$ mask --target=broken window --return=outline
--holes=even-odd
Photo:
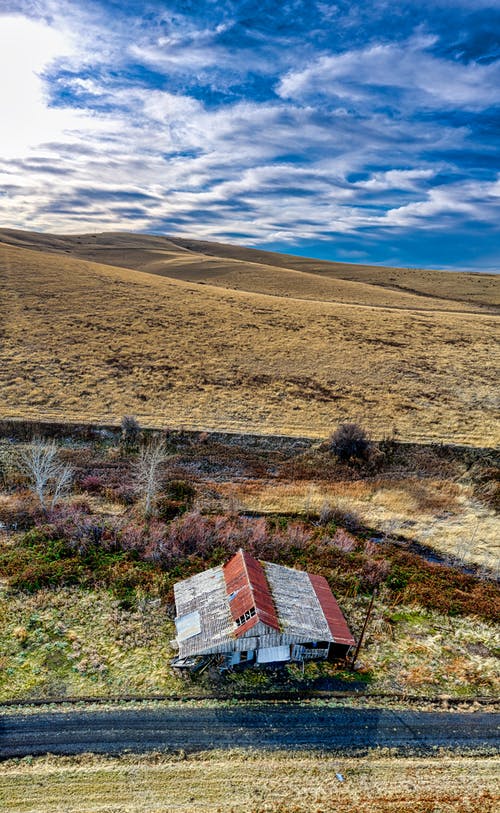
[[[237,618],[235,622],[237,627],[241,626],[248,621],[248,620],[256,615],[256,609],[257,608],[253,607],[248,610],[241,616]]]

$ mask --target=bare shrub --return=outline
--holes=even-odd
[[[124,445],[131,448],[136,447],[140,439],[141,429],[140,425],[134,415],[127,415],[122,418],[121,425],[121,438]]]
[[[335,510],[333,506],[326,500],[321,506],[318,519],[319,524],[323,526],[327,525],[335,521]]]
[[[330,542],[331,545],[337,549],[345,553],[349,553],[355,550],[357,546],[357,540],[342,528],[338,528]]]
[[[311,539],[311,533],[302,523],[293,523],[288,526],[286,533],[286,539],[287,545],[295,549],[301,550],[304,549]]]
[[[144,502],[144,512],[146,517],[150,517],[153,513],[157,496],[160,490],[162,469],[168,458],[165,444],[163,438],[159,437],[150,440],[146,445],[142,447],[134,464],[134,482]]]
[[[86,492],[90,494],[98,494],[102,492],[104,486],[102,480],[99,476],[90,474],[85,476],[80,480],[79,485],[82,491]]]
[[[378,547],[377,543],[370,539],[365,542],[364,548],[364,552],[365,556],[371,557],[379,553],[380,551],[379,547]]]
[[[98,546],[115,548],[116,529],[104,520],[93,515],[89,506],[83,499],[78,502],[71,505],[60,506],[49,512],[48,517],[49,524],[44,527],[44,531],[52,538],[65,541],[69,549],[83,556],[91,548]]]
[[[371,445],[367,435],[364,429],[356,423],[343,423],[337,429],[330,438],[330,449],[340,461],[345,462],[356,460],[366,460],[369,454]]]
[[[363,553],[362,578],[365,585],[373,589],[383,582],[388,576],[391,570],[391,564],[386,558],[382,558],[382,551],[375,541],[368,539],[365,543]]]
[[[375,559],[370,557],[364,560],[362,574],[364,582],[372,588],[377,586],[387,578],[391,569],[391,565],[387,560],[381,559]]]
[[[18,453],[18,468],[25,475],[30,490],[36,495],[43,511],[54,507],[62,496],[68,491],[73,478],[73,468],[68,464],[61,463],[58,457],[58,450],[54,441],[47,442],[38,438]],[[47,500],[51,494],[51,500]]]

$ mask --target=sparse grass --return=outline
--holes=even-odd
[[[96,697],[131,694],[198,694],[216,689],[230,696],[239,691],[268,691],[276,687],[276,675],[262,671],[249,670],[228,676],[222,683],[215,675],[185,682],[168,664],[175,653],[170,644],[175,634],[171,616],[159,602],[144,599],[133,609],[125,609],[104,589],[85,590],[74,588],[42,589],[33,595],[0,593],[0,700],[25,699],[55,696]],[[304,676],[292,667],[279,678],[283,688],[313,686],[315,680],[331,678],[365,680],[371,691],[406,692],[424,697],[444,694],[452,696],[499,695],[500,681],[496,657],[500,647],[498,633],[493,623],[465,616],[453,618],[417,607],[393,603],[389,594],[383,592],[377,602],[360,658],[360,669],[354,676],[345,674],[330,664],[308,664]],[[358,634],[364,619],[368,598],[343,599],[343,606],[352,629]]]
[[[395,427],[402,437],[493,446],[500,436],[495,410],[496,371],[493,344],[498,322],[493,314],[418,310],[414,302],[393,308],[393,292],[378,287],[389,307],[372,307],[378,300],[368,297],[369,305],[298,299],[232,290],[86,262],[65,256],[1,245],[3,331],[0,377],[2,416],[120,421],[124,414],[135,414],[142,425],[185,426],[326,437],[342,419],[354,420],[364,425],[372,437],[381,437]]]
[[[390,813],[491,813],[498,809],[499,794],[497,762],[493,757],[475,757],[444,754],[431,758],[403,758],[375,752],[361,758],[290,753],[256,754],[235,751],[193,755],[126,755],[118,759],[86,755],[72,758],[50,757],[9,761],[0,766],[0,802],[5,813],[109,813],[112,809],[125,813],[159,813],[165,811],[227,813],[238,810],[248,813]]]
[[[359,667],[370,675],[372,684],[382,691],[403,691],[417,695],[448,694],[452,696],[491,695],[498,696],[500,689],[500,673],[498,667],[500,636],[497,625],[469,617],[453,618],[418,607],[392,605],[389,597],[383,591],[376,604],[374,614],[368,629],[366,644],[360,658]],[[362,622],[366,601],[346,601],[346,612],[359,629]]]
[[[77,588],[65,588],[54,590],[42,590],[33,595],[7,595],[0,591],[0,699],[58,696],[101,696],[109,694],[127,694],[168,693],[183,690],[184,682],[170,670],[169,659],[174,655],[169,643],[175,634],[173,623],[161,602],[144,598],[135,609],[124,609],[105,589],[85,590]]]

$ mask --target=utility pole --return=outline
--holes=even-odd
[[[354,669],[355,663],[359,653],[363,639],[367,626],[372,610],[377,590],[378,588],[374,587],[369,605],[365,619],[358,642],[356,646],[355,651],[352,657],[349,668],[352,672]]]

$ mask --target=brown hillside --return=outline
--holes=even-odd
[[[0,229],[0,238],[10,245],[58,253],[119,267],[125,267],[182,280],[283,297],[409,309],[467,311],[489,311],[500,303],[500,279],[494,275],[484,275],[362,266],[325,262],[226,245],[148,235],[113,233],[59,236]]]
[[[379,286],[389,290],[401,290],[424,297],[435,297],[472,303],[485,306],[500,306],[500,277],[495,274],[482,274],[467,272],[454,272],[409,268],[401,268],[359,264],[333,262],[223,244],[173,238],[177,245],[212,256],[232,258],[249,262],[266,264],[333,278],[361,282]]]
[[[451,441],[490,446],[500,439],[494,401],[496,317],[487,314],[408,310],[297,299],[231,290],[75,259],[62,251],[47,253],[41,237],[38,251],[0,244],[2,336],[0,366],[1,416],[55,417],[64,419],[119,420],[124,413],[135,413],[143,424],[225,429],[325,437],[341,419],[362,421],[375,436],[383,436],[395,427],[404,438]]]

